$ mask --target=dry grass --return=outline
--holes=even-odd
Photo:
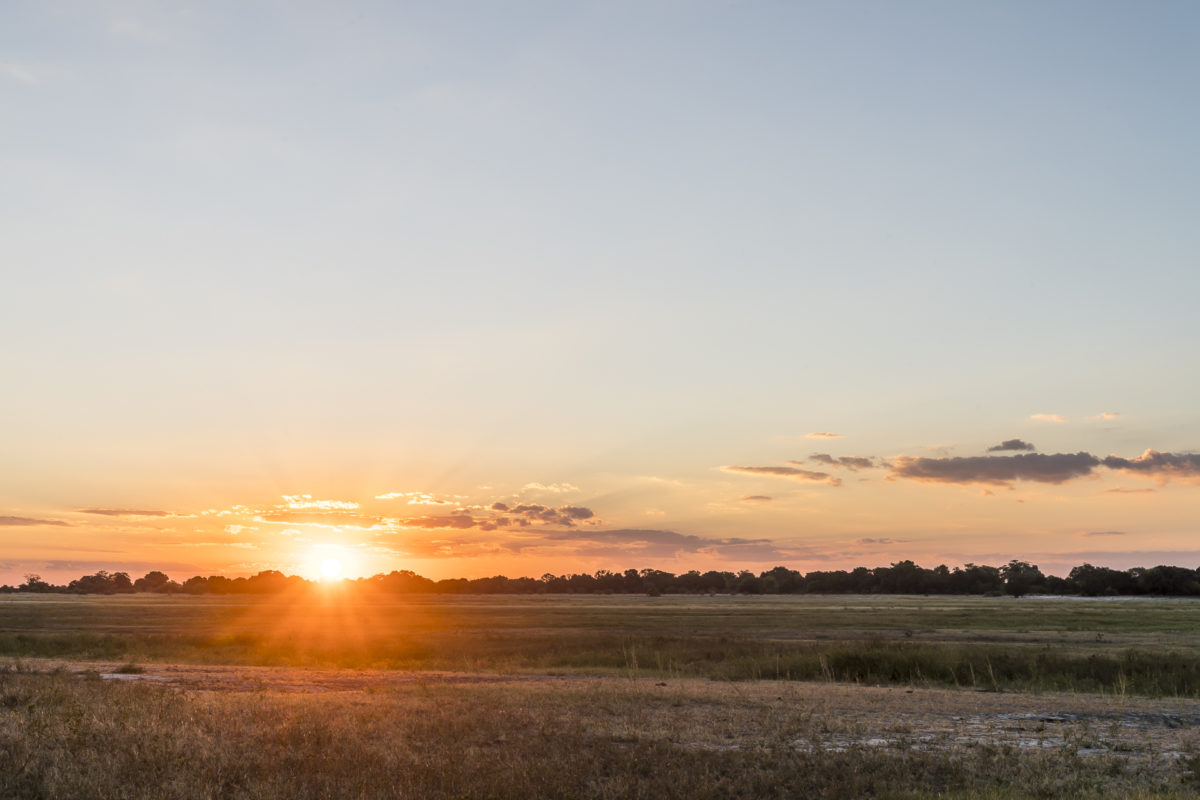
[[[0,798],[545,798],[1026,797],[1194,797],[1189,769],[1195,729],[1154,722],[1178,717],[1179,704],[1062,697],[1030,698],[989,694],[797,684],[625,679],[551,679],[267,669],[234,671],[259,675],[254,687],[221,679],[222,669],[148,667],[145,673],[103,681],[100,672],[51,674],[10,671],[0,674]],[[1200,705],[1183,710],[1200,718]]]
[[[1200,721],[1195,653],[1200,650],[1200,602],[1015,601],[1007,598],[398,598],[372,604],[331,596],[300,598],[46,598],[0,600],[0,654],[14,659],[0,675],[0,798],[642,798],[1195,797]],[[1093,694],[1014,693],[1011,688],[1085,690]]]
[[[1200,697],[1200,600],[1153,600],[867,597],[605,597],[601,596],[387,597],[372,599],[334,593],[283,597],[15,596],[0,598],[0,656],[297,666],[620,675],[634,668],[643,675],[708,677],[726,680],[825,680],[879,684]]]

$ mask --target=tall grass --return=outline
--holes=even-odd
[[[930,750],[912,746],[880,747],[853,742],[828,747],[839,718],[784,702],[768,703],[735,695],[650,694],[640,682],[612,681],[603,686],[506,685],[502,687],[420,685],[368,694],[183,693],[158,687],[9,672],[0,674],[0,797],[100,799],[245,798],[590,798],[880,798],[963,797],[1025,798],[1191,797],[1190,777],[1174,762],[1150,769],[1111,757],[1082,758],[1071,748],[1043,752],[985,745]]]

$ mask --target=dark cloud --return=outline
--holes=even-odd
[[[740,502],[769,502],[773,500],[773,498],[769,496],[759,495],[750,495],[748,496],[744,496],[740,498]]]
[[[825,482],[836,486],[841,484],[841,479],[833,477],[824,472],[808,470],[790,466],[725,466],[720,469],[727,472],[756,475],[766,475],[804,481]]]
[[[1186,482],[1200,482],[1200,454],[1188,454],[1166,453],[1148,449],[1139,457],[1131,459],[1110,455],[1102,461],[1105,467],[1130,473],[1148,475],[1164,483],[1172,479],[1182,480]]]
[[[398,520],[398,524],[404,527],[494,530],[498,528],[527,527],[535,523],[571,528],[578,522],[595,518],[594,512],[589,508],[567,505],[555,508],[539,504],[523,504],[512,506],[502,502],[495,502],[488,508],[487,512],[478,515],[462,510],[449,514],[412,517]]]
[[[93,509],[80,509],[78,513],[118,517],[124,517],[128,516],[137,517],[163,517],[170,516],[169,512],[154,510],[116,509],[111,509],[91,508]]]
[[[1005,440],[1001,444],[988,448],[986,452],[1019,451],[1031,452],[1037,450],[1033,444],[1025,442],[1018,438],[1013,439]]]
[[[813,453],[808,460],[837,468],[846,468],[852,471],[857,471],[861,469],[867,469],[875,467],[876,465],[873,459],[864,457],[839,457],[835,458],[828,454],[822,453]],[[803,462],[793,461],[788,463],[800,465]]]
[[[0,526],[18,526],[22,527],[39,526],[71,526],[71,523],[59,520],[41,519],[16,516],[0,516]]]
[[[1106,531],[1088,531],[1081,534],[1086,537],[1105,536],[1122,536],[1129,535],[1123,531],[1108,530]]]
[[[959,484],[982,484],[1007,487],[1011,481],[1021,480],[1053,484],[1060,484],[1072,479],[1090,474],[1102,463],[1097,457],[1085,452],[1072,454],[1025,454],[1013,456],[987,456],[934,458],[899,456],[892,464],[893,471],[888,477],[928,482]]]
[[[912,540],[897,539],[884,537],[885,538],[861,538],[855,541],[855,544],[862,545],[888,545],[902,543],[906,543]]]

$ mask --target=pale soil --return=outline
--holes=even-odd
[[[123,674],[119,663],[26,659],[19,668],[36,672],[61,671],[84,678],[154,683],[200,696],[218,693],[337,695],[356,705],[381,692],[397,694],[434,689],[495,692],[496,704],[557,705],[560,709],[580,707],[580,726],[614,741],[658,739],[683,747],[713,750],[782,745],[805,749],[839,750],[857,745],[902,749],[946,750],[990,744],[1028,751],[1069,749],[1084,757],[1106,755],[1153,769],[1200,752],[1200,700],[1057,694],[998,693],[948,689],[856,686],[843,684],[763,681],[729,683],[708,680],[524,675],[159,664],[140,664],[141,673]]]

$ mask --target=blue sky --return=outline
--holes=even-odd
[[[998,552],[997,541],[1073,554],[1077,536],[1111,517],[1086,498],[1043,499],[1035,516],[955,507],[964,488],[889,482],[841,488],[842,501],[803,485],[782,509],[771,482],[720,468],[804,461],[822,446],[840,457],[973,456],[1014,435],[1049,453],[1192,453],[1200,444],[1195,410],[1198,173],[1198,9],[1191,3],[307,3],[15,3],[0,11],[0,269],[4,291],[0,361],[10,387],[0,399],[0,517],[56,520],[90,507],[197,510],[276,503],[285,494],[365,500],[397,490],[512,499],[527,485],[571,484],[604,529],[662,529],[696,537],[763,537],[793,552],[882,562],[910,551],[951,560]],[[1121,537],[1105,537],[1112,552],[1191,551],[1189,475],[1130,499]],[[82,520],[56,534],[67,552],[85,535],[124,537],[113,558],[174,550]],[[12,524],[10,571],[33,562],[46,528]],[[283,557],[265,540],[253,564],[214,552],[183,563],[237,571]],[[495,549],[445,567],[465,573],[511,563]],[[909,538],[893,551],[846,551],[855,538]],[[558,571],[598,564],[556,551]],[[842,437],[815,445],[804,434],[827,431]],[[773,496],[748,511],[740,496]]]

